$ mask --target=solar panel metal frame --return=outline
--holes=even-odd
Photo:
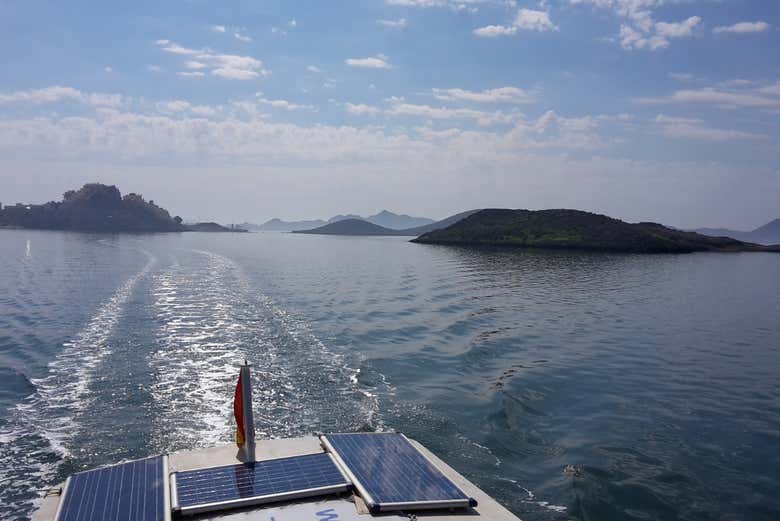
[[[440,500],[413,500],[402,502],[386,502],[376,501],[363,484],[351,470],[328,439],[328,435],[324,435],[319,438],[323,446],[334,458],[343,471],[348,477],[373,514],[404,510],[427,510],[436,509],[477,507],[477,501],[468,495],[458,486],[425,454],[412,444],[410,440],[402,433],[396,433],[408,443],[411,448],[437,472],[455,488],[463,494],[463,498]],[[367,436],[389,434],[387,433],[358,433]]]
[[[348,491],[353,484],[349,477],[345,474],[344,470],[335,460],[332,454],[324,453],[303,454],[256,461],[255,463],[262,463],[270,461],[322,454],[327,455],[344,480],[344,483],[314,488],[293,490],[286,492],[268,494],[246,498],[233,499],[187,506],[181,506],[179,502],[176,476],[179,472],[174,473],[170,476],[171,498],[172,510],[185,515],[193,515],[208,512],[218,511],[249,506],[254,506],[312,497],[334,494]],[[181,472],[208,470],[235,467],[235,464],[193,469]]]
[[[171,506],[168,459],[167,455],[155,456],[125,462],[80,472],[68,477],[62,489],[59,502],[53,520],[59,521],[63,512],[72,481],[73,476],[85,473],[109,469],[115,467],[159,457],[162,457],[162,468],[163,482],[162,486],[163,498],[163,521],[171,521]]]

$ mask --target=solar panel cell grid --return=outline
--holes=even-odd
[[[474,505],[475,503],[444,475],[414,447],[403,435],[394,433],[361,433],[357,434],[337,434],[325,436],[325,441],[348,469],[367,503],[375,510],[398,510],[406,508],[425,508]]]
[[[103,520],[126,521],[164,521],[169,514],[166,502],[165,469],[165,460],[163,456],[160,456],[105,468],[74,474],[68,481],[57,519],[59,521],[99,521]]]
[[[320,491],[324,494],[348,489],[349,483],[327,453],[319,453],[236,465],[179,472],[175,474],[176,490],[178,508],[184,512],[213,510],[220,504],[227,508],[233,504],[250,504],[264,502],[263,499],[273,499],[282,500],[290,496],[299,497],[306,491]]]

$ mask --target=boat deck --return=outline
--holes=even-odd
[[[174,519],[250,521],[334,521],[367,520],[374,516],[388,521],[409,519],[407,513],[381,514],[370,514],[360,498],[349,492],[339,495],[307,499],[282,503],[188,516],[174,516]],[[410,440],[436,467],[467,494],[477,500],[479,506],[464,509],[413,511],[415,517],[429,521],[445,521],[460,518],[481,518],[497,521],[520,521],[514,515],[416,441]],[[240,454],[235,445],[224,445],[211,448],[173,453],[168,456],[169,473],[241,463]],[[317,436],[299,438],[258,440],[256,447],[256,459],[260,461],[286,457],[321,453],[323,449]],[[54,493],[44,497],[32,521],[54,521],[61,495]]]

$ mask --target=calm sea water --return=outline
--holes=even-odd
[[[4,231],[0,233],[0,519],[28,519],[37,494],[76,470],[159,452],[231,441],[231,401],[238,365],[245,357],[254,363],[255,419],[262,436],[290,436],[317,432],[396,429],[418,439],[525,520],[778,520],[780,512],[780,256],[768,254],[708,254],[651,256],[549,252],[490,251],[410,244],[401,238],[352,238],[285,234],[112,236],[52,232]]]

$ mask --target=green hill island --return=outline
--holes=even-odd
[[[485,209],[468,216],[449,227],[423,234],[411,242],[429,244],[484,246],[500,246],[524,248],[560,249],[639,253],[687,253],[704,251],[723,252],[737,252],[780,251],[780,245],[766,246],[745,242],[725,237],[713,237],[672,229],[656,223],[629,223],[603,215],[576,210],[562,209],[540,210]]]

